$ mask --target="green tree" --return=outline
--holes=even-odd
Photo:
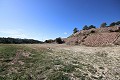
[[[9,38],[3,38],[5,37],[1,38],[0,36],[0,43],[9,44],[21,44],[26,43],[26,44],[30,43],[28,44],[38,43],[42,43],[44,42],[40,41],[32,39],[25,39],[13,38],[7,37]]]
[[[96,28],[94,25],[90,25],[89,28],[89,29]]]
[[[83,30],[88,30],[89,28],[86,24],[83,28]]]
[[[74,34],[79,31],[76,27],[73,29],[73,34]]]
[[[45,40],[45,43],[51,43],[55,42],[55,40],[49,39],[50,40]]]
[[[55,39],[56,43],[61,44],[63,43],[62,39],[60,37]]]
[[[102,23],[100,27],[102,28],[106,27],[107,23],[105,22],[103,23]]]
[[[120,21],[118,21],[117,20],[116,25],[120,25]]]
[[[114,22],[113,21],[110,25],[110,27],[115,26],[117,24]]]

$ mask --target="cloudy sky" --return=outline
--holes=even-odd
[[[119,21],[120,19],[120,0],[0,0],[0,37],[5,37],[24,38],[31,38],[39,40],[52,39],[56,38],[57,37],[67,37],[71,34],[72,34],[74,27],[77,27],[80,31],[84,25],[90,25],[92,24],[98,27],[99,27],[101,23],[106,22],[109,24],[114,21]]]

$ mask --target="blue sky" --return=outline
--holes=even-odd
[[[90,25],[92,24],[98,27],[101,23],[105,22],[109,24],[114,21],[119,21],[120,19],[120,0],[0,0],[0,37],[6,37],[25,38],[31,38],[39,40],[52,39],[56,38],[57,37],[67,37],[72,34],[74,27],[77,27],[80,31],[84,25]]]

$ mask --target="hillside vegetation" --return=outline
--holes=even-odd
[[[119,26],[106,27],[98,28],[94,29],[96,28],[92,28],[88,30],[83,30],[79,31],[74,34],[73,34],[69,37],[65,39],[64,40],[66,44],[73,45],[79,45],[94,46],[107,46],[120,45],[120,26],[118,25]]]
[[[59,44],[21,44],[17,45],[9,44],[0,44],[0,80],[119,80],[120,78],[120,54],[120,47],[93,47],[75,46],[70,46],[63,44],[57,45]]]

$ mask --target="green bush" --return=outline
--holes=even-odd
[[[62,39],[60,37],[55,39],[56,43],[61,44],[65,41],[62,41]]]
[[[105,22],[103,23],[102,23],[100,27],[102,28],[107,27],[106,25],[108,24]]]
[[[83,30],[88,30],[89,28],[86,24],[83,28]]]
[[[73,30],[73,34],[77,33],[79,30],[75,27]]]

